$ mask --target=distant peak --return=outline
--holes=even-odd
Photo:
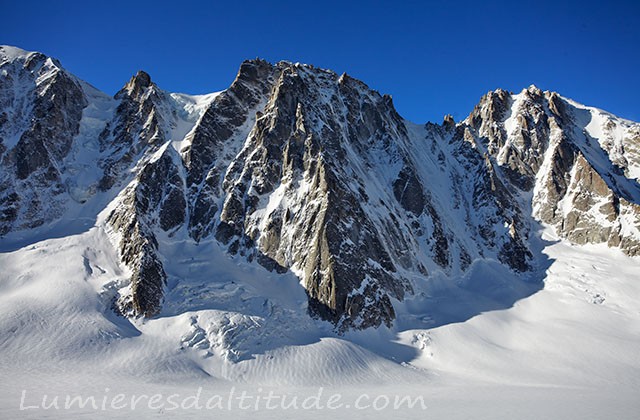
[[[132,96],[136,97],[143,93],[145,89],[150,88],[153,84],[150,75],[144,71],[139,70],[127,83],[122,90],[121,90],[116,94],[116,98],[119,98],[123,95]]]
[[[252,83],[265,77],[272,72],[273,68],[272,64],[271,64],[265,60],[259,58],[255,58],[257,59],[243,61],[239,69],[236,77],[236,81],[242,81]]]
[[[4,45],[0,45],[0,60],[3,62],[11,62],[17,59],[21,58],[25,58],[34,53],[34,52],[24,50],[20,48],[12,46]]]
[[[27,51],[17,47],[5,45],[0,45],[0,65],[4,65],[8,63],[13,63],[17,62],[29,71],[33,71],[41,66],[46,65],[48,69],[53,71],[62,70],[63,68],[60,62],[56,59],[36,51]]]
[[[240,71],[239,69],[240,73],[243,69],[252,68],[271,68],[272,64],[269,62],[261,58],[257,58],[253,59],[245,60],[241,63]]]
[[[488,92],[480,100],[481,104],[488,102],[505,102],[510,95],[511,93],[501,88],[497,88]]]
[[[271,65],[271,63],[264,59],[259,57],[257,57],[253,59],[248,59],[243,61],[243,65],[245,63],[253,65]]]
[[[442,126],[443,125],[444,126],[454,127],[455,125],[455,121],[452,115],[450,114],[446,114],[444,117]]]
[[[533,95],[540,96],[543,94],[542,90],[538,88],[535,84],[531,84],[529,87],[523,90],[523,93],[526,92]]]
[[[132,79],[133,82],[140,86],[145,88],[150,86],[152,82],[151,83],[151,78],[149,74],[142,70],[139,70],[136,74]]]

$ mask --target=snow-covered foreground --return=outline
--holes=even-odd
[[[398,320],[394,330],[378,329],[338,336],[327,325],[306,316],[306,294],[294,275],[269,273],[257,265],[226,256],[212,243],[198,245],[160,240],[170,284],[162,314],[152,320],[131,322],[111,312],[112,293],[127,276],[103,229],[96,227],[80,234],[38,242],[0,256],[0,418],[170,418],[177,414],[182,418],[306,418],[325,411],[338,418],[469,418],[478,419],[601,418],[634,419],[640,408],[640,261],[600,246],[574,247],[545,234],[544,284],[515,280],[488,262],[477,262],[469,277],[453,283],[435,275],[413,299],[397,304]],[[81,409],[77,400],[66,410],[66,397],[80,397],[86,405]],[[49,408],[57,395],[57,408]]]

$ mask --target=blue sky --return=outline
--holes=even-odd
[[[414,122],[441,121],[444,114],[451,113],[458,120],[466,117],[483,93],[499,87],[516,92],[533,83],[545,90],[553,90],[585,104],[599,107],[626,118],[640,121],[640,1],[501,1],[277,1],[130,1],[18,1],[0,0],[0,43],[41,51],[60,59],[67,69],[104,91],[113,95],[138,69],[145,69],[164,90],[191,93],[207,93],[229,87],[243,59],[261,57],[273,62],[283,59],[309,63],[360,78],[375,90],[392,95],[399,113]]]

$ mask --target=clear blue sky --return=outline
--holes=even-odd
[[[533,83],[545,90],[553,90],[583,103],[603,108],[628,119],[640,120],[640,0],[622,1],[456,1],[230,1],[118,1],[64,1],[0,0],[0,43],[41,51],[60,59],[67,69],[104,91],[113,95],[137,69],[145,69],[164,90],[191,93],[205,93],[228,88],[243,59],[261,57],[273,62],[283,59],[309,63],[360,78],[373,88],[392,95],[398,111],[413,122],[439,121],[449,112],[458,120],[466,116],[483,93],[499,87],[516,92]]]

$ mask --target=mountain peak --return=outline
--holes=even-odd
[[[153,83],[149,74],[142,70],[139,70],[116,95],[116,99],[120,97],[125,93],[129,96],[137,97],[145,91],[145,90],[153,85]]]
[[[151,84],[151,78],[149,74],[142,70],[139,70],[133,78],[133,81],[140,86],[145,88],[150,86]]]
[[[34,53],[34,52],[24,50],[20,48],[12,46],[6,45],[0,45],[0,62],[2,63],[15,61],[16,59],[23,58],[23,59]]]
[[[526,92],[535,96],[541,96],[543,92],[543,91],[534,84],[531,84],[528,88],[524,89],[523,92],[524,93]]]
[[[28,71],[32,71],[41,65],[45,65],[50,70],[59,70],[63,69],[61,63],[56,59],[36,51],[27,51],[20,48],[6,45],[2,45],[0,48],[0,65],[4,65],[10,63],[20,62]]]

